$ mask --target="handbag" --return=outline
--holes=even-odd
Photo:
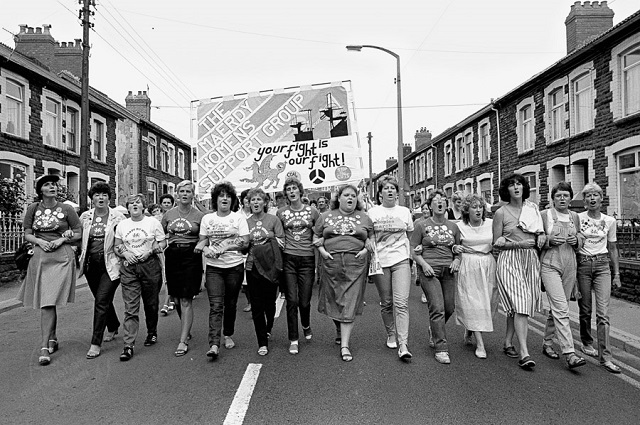
[[[33,245],[29,242],[24,241],[15,253],[14,256],[14,260],[19,270],[23,271],[27,269],[30,261],[34,253],[33,249]]]

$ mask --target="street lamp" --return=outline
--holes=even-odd
[[[355,51],[359,52],[364,48],[370,48],[383,51],[389,54],[395,58],[397,63],[397,74],[396,78],[397,94],[397,118],[398,122],[397,126],[398,130],[398,139],[397,143],[398,155],[397,166],[398,174],[398,183],[400,189],[398,195],[398,204],[404,206],[404,147],[402,139],[402,116],[401,93],[401,80],[400,57],[399,55],[392,51],[382,47],[373,45],[348,45],[346,47],[348,51]]]

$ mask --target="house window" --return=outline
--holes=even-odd
[[[161,143],[161,156],[160,160],[161,170],[165,172],[169,171],[168,170],[169,164],[169,151],[168,147],[166,143]]]
[[[624,152],[618,156],[619,185],[620,195],[620,211],[622,216],[626,218],[640,218],[640,147]]]
[[[176,155],[175,146],[169,143],[168,148],[168,161],[167,172],[173,175],[175,175],[175,169]]]
[[[0,162],[0,180],[5,178],[10,179],[16,179],[24,181],[26,180],[26,167],[22,165],[15,163],[2,161],[4,162]]]
[[[426,155],[423,153],[420,157],[420,164],[419,179],[420,181],[424,181],[425,180],[426,172]]]
[[[465,145],[463,136],[457,137],[455,142],[456,144],[456,171],[460,171],[466,168],[465,163],[466,158],[465,155]]]
[[[452,150],[451,143],[450,141],[444,144],[444,172],[445,176],[451,175],[452,171]]]
[[[60,103],[48,97],[45,100],[44,132],[44,143],[50,146],[59,147],[61,138],[60,135],[61,124],[60,115]]]
[[[6,83],[7,118],[5,132],[18,136],[24,136],[24,86],[21,85],[7,78]]]
[[[492,190],[491,179],[487,178],[487,179],[480,180],[479,185],[479,191],[480,195],[484,198],[488,205],[490,205],[493,203],[492,194]]]
[[[533,109],[532,105],[526,105],[519,110],[519,138],[520,152],[526,152],[534,148],[534,132]]]
[[[177,158],[178,166],[178,177],[183,178],[184,178],[185,174],[185,155],[183,150],[179,149],[178,150]]]
[[[148,140],[148,163],[149,167],[153,168],[157,168],[157,143],[155,137],[149,135]]]
[[[467,132],[464,137],[465,141],[465,168],[470,167],[473,165],[473,133],[471,132]]]
[[[624,117],[635,113],[640,112],[640,46],[636,46],[635,48],[622,56],[622,79],[623,111]]]
[[[78,121],[79,115],[78,111],[72,108],[67,107],[66,130],[66,150],[73,152],[78,152]]]
[[[551,141],[556,141],[562,139],[564,136],[565,119],[564,118],[564,98],[563,87],[560,87],[549,94],[548,99],[548,103],[550,110],[549,120],[550,128],[550,135]]]
[[[148,181],[147,183],[148,199],[149,204],[156,203],[157,201],[157,193],[158,185],[156,182],[152,181]]]
[[[523,176],[530,186],[530,195],[528,199],[530,201],[534,203],[538,204],[538,196],[537,181],[537,177],[536,173],[531,172],[533,173],[524,173]]]
[[[557,165],[552,167],[549,171],[549,182],[548,186],[551,188],[560,182],[566,181],[566,174],[564,165]]]
[[[415,181],[415,166],[414,161],[411,161],[409,165],[409,185],[413,185]]]
[[[94,119],[94,131],[92,147],[92,158],[99,161],[103,161],[104,137],[104,123]]]
[[[485,162],[489,160],[489,124],[483,124],[479,126],[479,162],[481,163]]]
[[[573,96],[573,125],[575,134],[589,130],[593,128],[593,108],[594,106],[593,99],[592,78],[591,73],[587,73],[580,76],[572,82]]]
[[[427,151],[426,156],[426,178],[429,179],[433,177],[433,150],[431,149]]]

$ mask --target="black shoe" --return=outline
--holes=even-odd
[[[144,342],[144,346],[150,346],[156,344],[158,339],[157,335],[153,334],[148,334],[147,337]]]
[[[527,370],[532,370],[536,365],[535,361],[532,360],[530,356],[527,356],[520,360],[519,361],[519,366],[524,369]]]
[[[133,356],[134,352],[133,351],[133,347],[131,346],[125,346],[120,356],[120,361],[126,361],[130,360]]]

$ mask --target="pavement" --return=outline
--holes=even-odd
[[[610,340],[613,347],[640,358],[640,304],[633,303],[611,296],[609,312],[610,320]],[[0,314],[23,306],[16,298],[21,284],[17,281],[0,287]],[[544,330],[549,305],[546,294],[542,293],[543,312],[537,313],[533,319],[534,325]],[[575,339],[579,340],[578,302],[570,302],[570,316],[572,331]],[[77,280],[76,290],[88,286],[84,276]],[[595,340],[597,336],[595,320],[595,300],[592,321],[592,334]],[[580,353],[580,347],[576,343],[576,351]]]

